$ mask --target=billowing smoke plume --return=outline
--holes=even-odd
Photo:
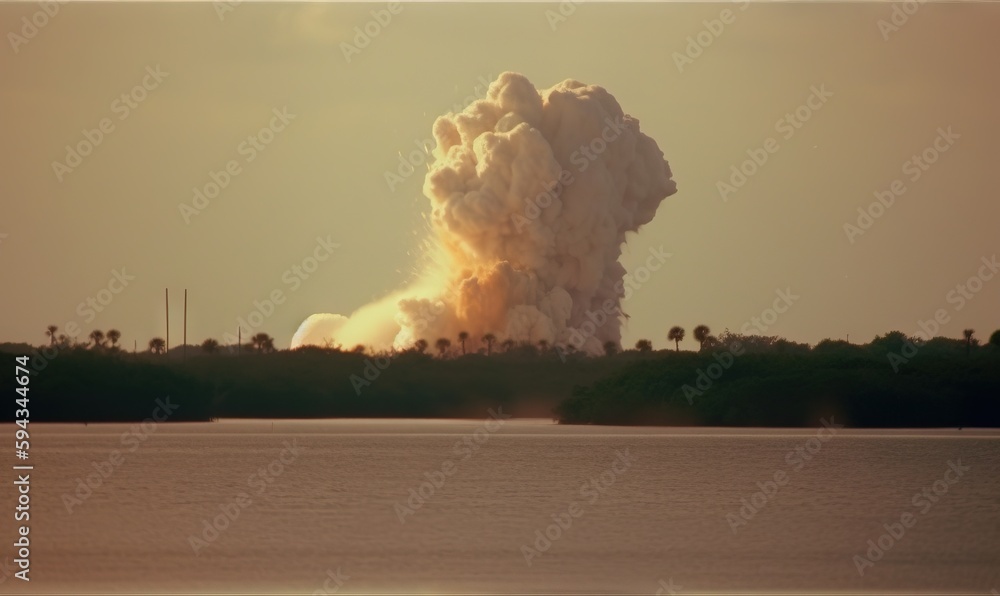
[[[432,206],[428,267],[413,286],[358,310],[348,318],[337,315],[313,315],[297,330],[291,346],[332,343],[350,347],[358,343],[381,349],[410,347],[417,339],[449,338],[454,344],[460,330],[468,333],[473,348],[487,332],[506,340],[567,344],[594,353],[607,341],[620,342],[620,319],[616,313],[595,326],[596,313],[617,312],[623,292],[624,267],[618,262],[626,234],[651,221],[661,201],[677,191],[668,165],[655,141],[640,132],[638,120],[624,114],[616,99],[603,88],[569,80],[540,92],[521,74],[506,72],[491,84],[486,98],[473,103],[462,112],[439,117],[432,128],[437,145],[422,189]]]

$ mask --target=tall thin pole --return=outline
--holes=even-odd
[[[165,287],[165,299],[166,321],[166,331],[165,350],[165,354],[169,355],[169,294],[169,290]]]
[[[187,288],[184,291],[184,311],[183,334],[183,349],[182,353],[183,359],[187,360],[186,359],[187,335],[186,337],[187,327]]]

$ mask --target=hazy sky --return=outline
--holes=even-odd
[[[164,334],[163,290],[171,288],[171,344],[180,343],[181,291],[190,290],[189,342],[224,336],[276,289],[286,298],[261,326],[285,347],[302,319],[315,312],[348,313],[410,280],[426,231],[421,168],[390,191],[384,176],[430,132],[433,121],[505,70],[522,72],[540,89],[569,78],[606,87],[664,151],[680,189],[626,248],[625,266],[633,271],[656,246],[674,255],[623,306],[632,317],[623,336],[627,345],[644,336],[663,348],[671,325],[737,329],[771,305],[779,288],[801,296],[766,332],[813,343],[827,336],[866,342],[884,330],[918,331],[917,322],[945,308],[950,318],[939,333],[954,337],[971,326],[984,338],[1000,325],[1000,274],[960,300],[948,294],[1000,251],[996,180],[1000,133],[998,68],[1000,4],[924,4],[895,31],[878,26],[894,12],[891,4],[672,4],[582,4],[561,23],[546,17],[557,5],[405,4],[364,48],[346,60],[343,47],[387,5],[240,4],[222,16],[214,4],[65,4],[36,31],[24,25],[40,7],[22,3],[0,5],[0,114],[5,135],[0,216],[1,341],[43,342],[46,324],[121,330],[126,347]],[[229,185],[187,222],[178,208],[234,161]],[[896,179],[906,190],[859,236],[844,231]],[[770,147],[767,162],[724,200],[718,186],[754,149]],[[54,165],[106,118],[104,138],[70,171]],[[285,272],[315,253],[319,236],[339,245],[306,279]],[[261,151],[243,142],[271,124],[281,129]],[[828,96],[800,109],[800,129],[776,123],[806,104],[814,88]],[[943,152],[924,170],[910,160],[936,141]],[[712,43],[691,61],[678,59],[699,33]],[[109,286],[118,291],[99,314],[85,304]],[[730,10],[716,38],[702,21],[717,19]],[[135,278],[124,287],[113,281],[115,271]],[[285,124],[274,116],[283,109],[295,117]]]

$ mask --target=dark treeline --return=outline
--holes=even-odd
[[[861,347],[840,342],[824,342],[812,349],[791,346],[767,351],[745,351],[739,356],[724,348],[671,355],[667,358],[635,363],[590,386],[577,388],[572,397],[557,406],[557,417],[563,423],[793,427],[816,426],[823,417],[835,416],[836,421],[850,427],[909,428],[932,427],[1000,427],[1000,348],[982,348],[967,353],[964,346],[942,341],[935,345],[929,341],[903,362],[891,365],[889,345],[878,343]]]
[[[825,415],[853,427],[1000,427],[1000,331],[983,347],[968,333],[965,340],[938,338],[923,342],[894,331],[863,346],[829,339],[812,346],[772,337],[729,334],[712,337],[695,330],[702,348],[696,352],[677,352],[675,331],[673,350],[653,351],[648,340],[639,340],[634,350],[620,351],[605,345],[605,356],[590,356],[543,344],[498,346],[488,355],[481,350],[466,354],[441,344],[438,355],[430,355],[427,344],[395,354],[370,354],[360,347],[347,352],[333,347],[277,351],[271,342],[261,341],[242,347],[239,354],[212,344],[206,349],[173,347],[168,354],[157,345],[142,353],[131,353],[99,344],[50,346],[0,345],[0,352],[32,355],[31,414],[32,421],[134,421],[148,418],[168,395],[173,405],[169,421],[228,418],[416,417],[479,418],[492,406],[518,417],[554,417],[563,423],[740,426],[813,426]],[[13,394],[12,376],[1,376],[0,390]],[[2,420],[12,420],[13,410],[5,408]]]
[[[5,344],[0,351],[9,353],[13,369],[13,354],[31,354],[38,371],[30,377],[31,421],[117,421],[146,419],[155,407],[155,399],[168,396],[181,405],[171,420],[206,420],[228,418],[416,417],[430,418],[485,417],[488,409],[500,407],[518,417],[550,417],[557,403],[570,397],[575,384],[593,382],[621,368],[626,362],[615,359],[575,357],[562,362],[556,350],[541,351],[528,346],[489,356],[479,353],[445,358],[415,351],[386,355],[318,348],[279,351],[245,346],[239,356],[225,349],[208,353],[189,345],[187,359],[181,358],[181,348],[171,349],[169,355],[152,352],[138,353],[71,347],[60,350],[54,358],[46,358],[29,346]],[[0,379],[0,391],[14,392],[10,374]],[[6,409],[1,419],[12,420],[13,409]]]
[[[202,380],[142,358],[94,351],[78,347],[65,349],[50,361],[34,356],[35,366],[28,369],[39,371],[30,375],[27,393],[31,422],[104,421],[140,421],[154,417],[163,417],[165,411],[170,411],[170,421],[203,421],[211,418],[211,387]],[[14,372],[14,356],[33,353],[7,344],[0,349],[11,354],[4,365]],[[13,395],[16,386],[12,374],[0,377],[0,390],[6,395]],[[14,420],[14,408],[4,408],[0,420]]]

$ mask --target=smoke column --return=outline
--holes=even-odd
[[[316,314],[304,321],[293,338],[292,346],[332,343],[350,347],[360,343],[378,349],[410,347],[417,340],[455,339],[460,331],[468,332],[474,350],[483,334],[535,343],[545,339],[552,345],[566,344],[596,354],[606,340],[620,343],[620,318],[616,314],[600,325],[592,324],[593,313],[606,312],[609,304],[617,311],[622,297],[625,268],[618,262],[626,235],[652,220],[661,201],[677,191],[669,166],[655,141],[640,132],[638,120],[624,114],[616,99],[603,88],[567,80],[547,90],[538,90],[521,74],[506,72],[490,85],[486,98],[475,102],[460,113],[440,116],[432,128],[437,145],[422,190],[431,203],[430,233],[424,270],[413,285],[364,307],[349,316]]]

